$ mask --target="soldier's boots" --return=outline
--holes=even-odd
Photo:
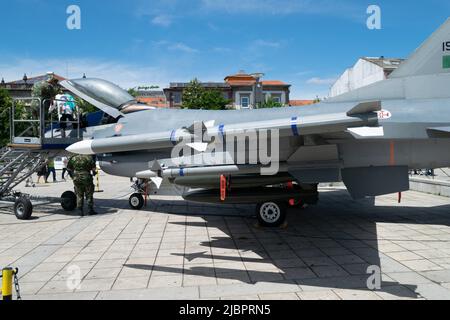
[[[82,217],[84,217],[85,216],[84,209],[82,208],[77,209],[79,210],[81,218]]]

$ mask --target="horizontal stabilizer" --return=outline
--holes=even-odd
[[[381,101],[367,101],[369,102],[364,102],[360,103],[354,107],[354,108],[347,112],[348,117],[349,116],[353,116],[361,114],[364,114],[372,112],[377,112],[382,110],[381,103]]]

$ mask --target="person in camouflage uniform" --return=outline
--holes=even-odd
[[[95,160],[92,156],[82,155],[75,155],[69,159],[67,167],[73,174],[73,179],[75,190],[77,197],[77,206],[80,211],[82,216],[84,216],[84,198],[86,197],[89,210],[89,215],[93,215],[97,214],[94,210],[94,201],[93,197],[95,188],[93,181],[93,176],[96,175],[96,164]]]

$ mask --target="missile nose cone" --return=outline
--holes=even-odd
[[[94,155],[95,153],[92,149],[92,140],[86,140],[75,143],[69,146],[66,150],[67,151],[71,153],[85,155]]]

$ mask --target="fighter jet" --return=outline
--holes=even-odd
[[[116,120],[111,124],[93,128],[92,138],[76,143],[67,149],[70,153],[97,155],[101,168],[108,174],[138,179],[134,188],[138,191],[130,197],[130,206],[140,210],[144,202],[143,196],[155,194],[165,185],[184,188],[181,196],[188,201],[229,204],[256,204],[256,215],[261,225],[278,226],[285,221],[287,205],[315,204],[318,200],[318,183],[343,182],[354,199],[402,192],[409,189],[409,170],[415,168],[437,168],[450,166],[450,23],[449,19],[385,80],[307,107],[290,107],[269,109],[209,111],[201,110],[152,109],[139,104],[122,89],[106,81],[98,79],[83,79],[63,81],[61,85],[73,93],[93,104]]]

